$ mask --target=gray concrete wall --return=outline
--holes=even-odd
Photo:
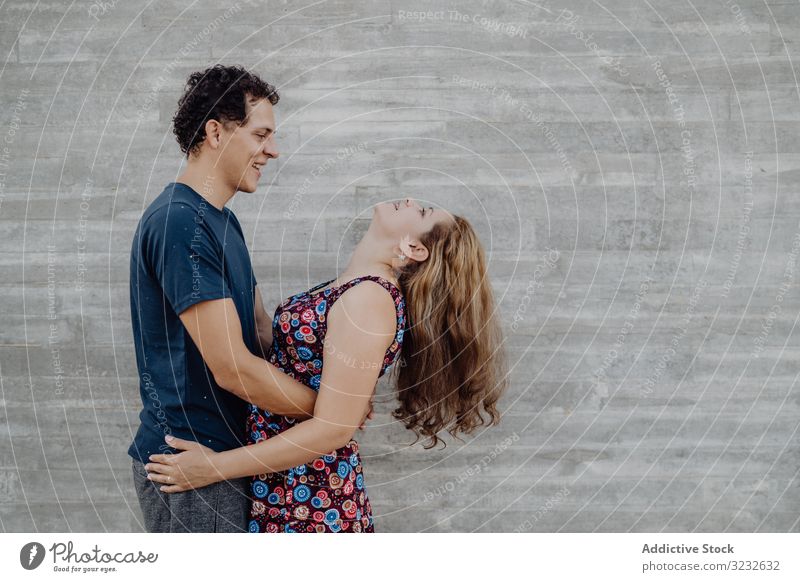
[[[512,387],[502,402],[503,423],[442,451],[425,451],[391,419],[388,386],[381,384],[376,418],[361,438],[367,483],[379,531],[799,531],[797,355],[797,254],[800,247],[800,100],[798,96],[800,9],[795,1],[649,0],[436,3],[406,0],[294,2],[242,0],[226,9],[209,2],[12,2],[0,7],[0,375],[0,524],[4,531],[141,531],[126,453],[139,408],[128,301],[128,255],[132,232],[143,209],[182,168],[169,123],[187,73],[216,62],[244,64],[280,87],[279,136],[282,157],[269,167],[256,194],[239,194],[231,205],[243,224],[268,305],[337,273],[375,202],[411,194],[472,218],[485,242],[510,349]]]

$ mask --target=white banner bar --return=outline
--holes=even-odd
[[[337,580],[382,579],[426,582],[440,576],[444,580],[563,580],[567,576],[593,580],[598,576],[614,581],[641,580],[739,580],[800,581],[798,562],[800,534],[608,534],[604,533],[544,534],[386,534],[364,535],[186,534],[28,534],[2,534],[0,563],[5,580],[96,579],[114,581],[155,579],[179,582],[188,579],[225,581],[264,579]]]

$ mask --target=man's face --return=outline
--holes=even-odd
[[[275,140],[275,123],[273,105],[266,99],[252,100],[248,99],[246,106],[246,118],[243,125],[225,124],[228,128],[223,131],[223,146],[217,163],[221,166],[228,182],[238,191],[251,193],[255,191],[263,169],[269,159],[277,158],[279,154]]]

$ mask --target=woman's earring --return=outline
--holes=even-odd
[[[413,250],[411,245],[410,236],[411,235],[407,235],[402,238],[399,244],[400,252],[397,257],[400,261],[404,261],[413,254]]]

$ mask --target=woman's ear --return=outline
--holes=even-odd
[[[429,251],[420,241],[411,239],[410,235],[407,235],[401,239],[398,246],[399,250],[398,258],[402,261],[408,258],[418,262],[421,262],[427,259],[429,255]]]
[[[413,260],[420,262],[427,260],[429,253],[428,249],[419,241],[412,241],[408,246],[408,248],[405,252],[407,256]],[[411,254],[407,253],[410,249]]]

